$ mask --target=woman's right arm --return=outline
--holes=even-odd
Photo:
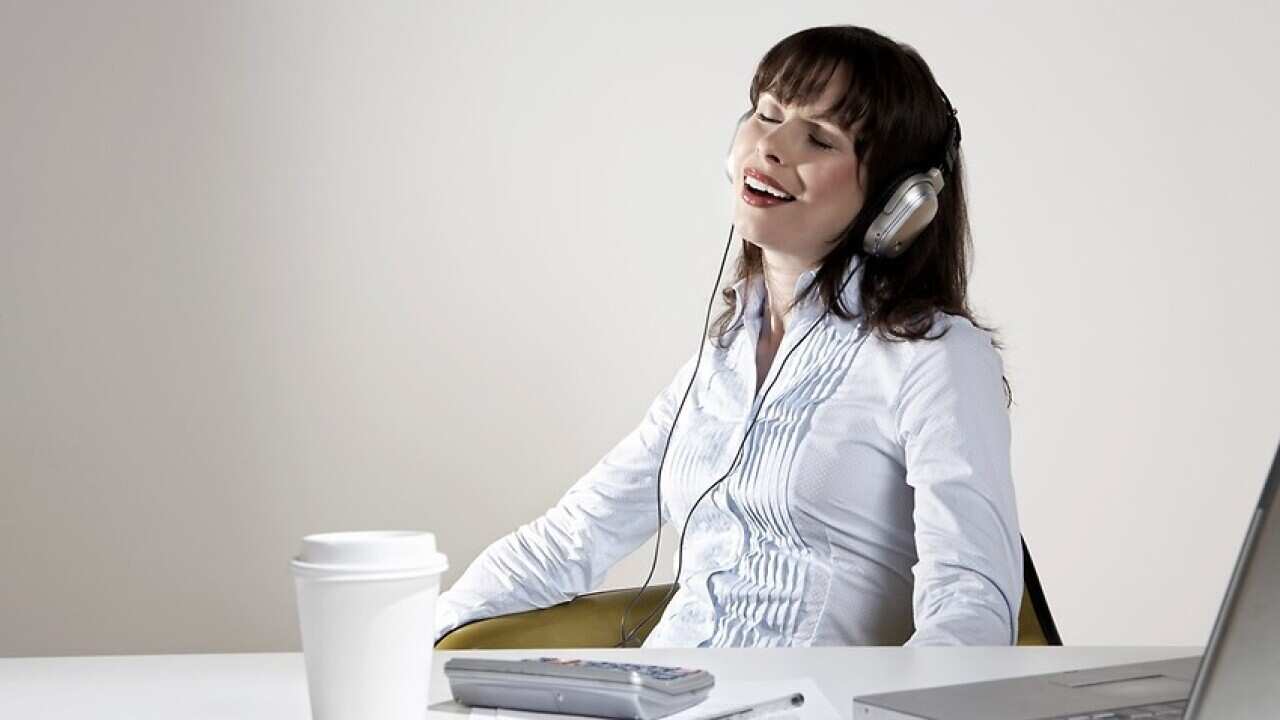
[[[641,545],[658,530],[655,479],[675,413],[693,371],[696,356],[689,359],[651,405],[641,423],[580,478],[552,508],[539,517],[492,543],[473,561],[449,590],[440,594],[436,607],[436,640],[454,628],[471,620],[555,605],[597,588],[611,567]]]

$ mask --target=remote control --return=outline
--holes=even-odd
[[[676,667],[547,657],[513,660],[454,657],[448,660],[443,667],[455,700],[466,705],[582,715],[633,720],[654,720],[688,708],[704,700],[714,685],[714,677],[704,670]]]

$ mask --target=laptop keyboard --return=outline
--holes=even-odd
[[[1187,702],[1182,700],[1176,702],[1147,705],[1094,713],[1062,716],[1053,720],[1129,720],[1133,719],[1154,720],[1177,720],[1183,716]]]

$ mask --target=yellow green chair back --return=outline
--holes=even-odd
[[[614,647],[620,639],[620,621],[624,611],[635,595],[637,588],[626,588],[585,594],[559,605],[473,621],[454,629],[439,640],[434,647],[441,650],[480,649],[602,648]],[[1024,590],[1019,613],[1019,646],[1062,645],[1027,547],[1023,540]],[[627,617],[632,624],[646,617],[651,617],[635,635],[634,646],[642,643],[661,615],[661,611],[653,612],[660,605],[664,607],[671,584],[647,587]]]

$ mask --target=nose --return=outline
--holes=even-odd
[[[759,138],[756,146],[756,150],[760,157],[765,158],[772,164],[783,164],[780,149],[783,141],[780,137],[782,126],[776,126]]]

